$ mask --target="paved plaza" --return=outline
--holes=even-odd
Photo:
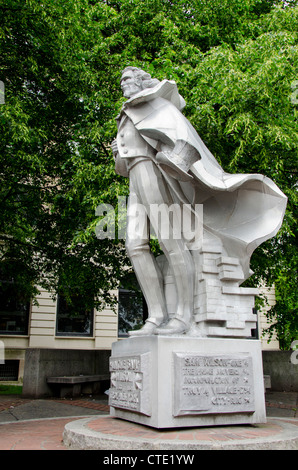
[[[170,430],[157,430],[110,417],[107,397],[83,397],[79,399],[30,399],[19,396],[0,396],[0,450],[68,450],[69,448],[63,440],[63,435],[65,428],[80,430],[85,430],[88,436],[104,436],[110,444],[108,448],[128,449],[132,450],[141,448],[140,443],[146,443],[147,449],[183,449],[183,442],[190,448],[197,446],[201,448],[217,448],[219,442],[223,448],[227,448],[237,442],[251,442],[252,448],[258,448],[258,442],[267,442],[271,439],[276,442],[279,435],[291,437],[296,427],[298,431],[298,394],[289,392],[268,392],[266,396],[267,424],[255,426],[224,426],[209,428]],[[90,445],[90,440],[86,440],[85,449]]]

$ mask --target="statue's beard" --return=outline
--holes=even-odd
[[[123,96],[126,98],[130,98],[141,91],[141,89],[139,87],[135,86],[130,86],[128,87],[123,87]]]

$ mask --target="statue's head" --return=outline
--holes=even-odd
[[[150,74],[136,67],[129,66],[122,71],[122,75],[120,83],[123,93],[124,97],[130,98],[141,91],[146,88],[151,88],[155,86],[160,82],[156,79],[152,79]]]

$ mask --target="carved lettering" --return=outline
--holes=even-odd
[[[242,354],[226,356],[228,355],[174,353],[175,388],[174,401],[174,416],[190,414],[228,413],[251,412],[255,411],[254,398],[252,362],[251,356]]]
[[[119,359],[115,359],[111,358],[110,363],[110,371],[117,370],[139,370],[140,366],[140,359],[138,358]]]
[[[111,383],[109,393],[109,405],[116,408],[124,409],[145,414],[149,416],[151,414],[150,393],[149,379],[150,353],[145,353],[138,356],[120,357],[110,357],[110,363]]]

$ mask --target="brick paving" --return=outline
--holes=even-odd
[[[68,448],[63,443],[62,437],[64,428],[67,423],[72,422],[82,417],[67,417],[57,418],[53,416],[53,419],[49,418],[45,419],[21,420],[14,422],[0,423],[0,450],[67,450]],[[93,410],[97,412],[109,413],[109,406],[105,403],[93,401],[86,399],[54,399],[42,400],[43,407],[46,402],[51,403],[60,403],[64,405],[70,405],[84,409]],[[0,396],[0,412],[11,411],[18,407],[32,403],[36,405],[37,400],[7,396]],[[36,413],[36,407],[33,412]]]
[[[90,417],[77,422],[72,422],[67,425],[64,431],[65,444],[74,449],[93,449],[126,451],[130,449],[152,451],[182,450],[186,451],[215,450],[298,450],[298,421],[294,419],[276,418],[269,418],[265,424],[205,427],[197,428],[182,428],[162,430],[155,429],[109,416],[99,416],[97,417]]]
[[[27,421],[22,421],[0,425],[0,431],[1,435],[0,442],[0,450],[67,450],[67,447],[63,445],[62,436],[65,425],[69,422],[75,420],[75,418],[65,418],[63,419],[54,419]]]
[[[65,425],[82,418],[84,407],[90,418],[90,409],[102,414],[88,422],[87,427],[92,431],[122,437],[133,438],[137,437],[153,441],[164,439],[168,441],[190,441],[194,442],[205,441],[215,441],[230,442],[234,440],[264,438],[280,433],[280,427],[278,423],[261,425],[257,427],[227,427],[171,430],[163,431],[116,419],[109,416],[102,416],[109,413],[109,407],[106,400],[99,400],[83,397],[76,399],[64,399],[50,398],[42,402],[48,402],[51,410],[50,403],[60,403],[80,408],[79,413],[83,412],[80,417],[64,415],[60,417],[51,416],[42,420],[38,414],[34,420],[16,420],[16,422],[1,422],[0,427],[0,450],[67,450],[68,448],[63,444],[62,437]],[[271,416],[278,415],[278,411],[286,422],[286,417],[293,418],[298,417],[296,403],[289,395],[281,394],[276,397],[273,393],[266,402],[267,411],[271,411]],[[0,413],[12,410],[21,406],[30,407],[30,402],[36,402],[37,400],[15,396],[0,395]],[[298,425],[298,420],[289,420],[289,423]]]
[[[190,428],[166,430],[157,430],[134,423],[113,418],[114,417],[99,417],[87,423],[87,428],[97,432],[111,436],[134,438],[140,438],[154,440],[167,440],[202,441],[228,441],[236,439],[257,439],[275,435],[281,432],[282,427],[277,424],[266,424],[254,426],[226,426],[194,428]]]
[[[0,396],[0,412],[8,409],[14,407],[19,406],[32,401],[31,399],[16,398],[12,398],[9,396]]]
[[[91,409],[98,411],[109,413],[109,406],[105,403],[100,403],[95,401],[91,401],[84,399],[61,399],[51,398],[47,400],[49,400],[57,403],[61,403],[67,405],[71,405]],[[0,396],[0,412],[8,409],[13,408],[33,401],[35,400],[23,398],[12,398],[8,396]]]
[[[83,398],[71,399],[69,398],[67,399],[49,398],[49,400],[59,403],[92,409],[104,412],[109,413],[109,407],[107,403],[99,402],[95,400]],[[295,406],[295,404],[281,402],[276,400],[272,401],[270,395],[266,400],[266,406],[269,411],[276,409],[283,410],[288,410],[293,412],[292,417],[298,418],[298,405]],[[34,400],[24,398],[12,397],[3,395],[2,397],[0,394],[0,412],[9,408],[19,406]],[[280,393],[278,398],[283,399],[283,393]]]
[[[266,407],[270,408],[274,408],[285,409],[296,411],[296,416],[294,417],[298,417],[297,411],[298,411],[294,406],[290,404],[278,403],[273,403],[267,402],[266,405]]]
[[[109,405],[102,403],[95,402],[82,399],[77,399],[67,400],[63,399],[59,400],[60,399],[55,399],[55,402],[57,402],[70,405],[77,406],[90,409],[95,409],[93,410],[109,413],[110,409]]]

